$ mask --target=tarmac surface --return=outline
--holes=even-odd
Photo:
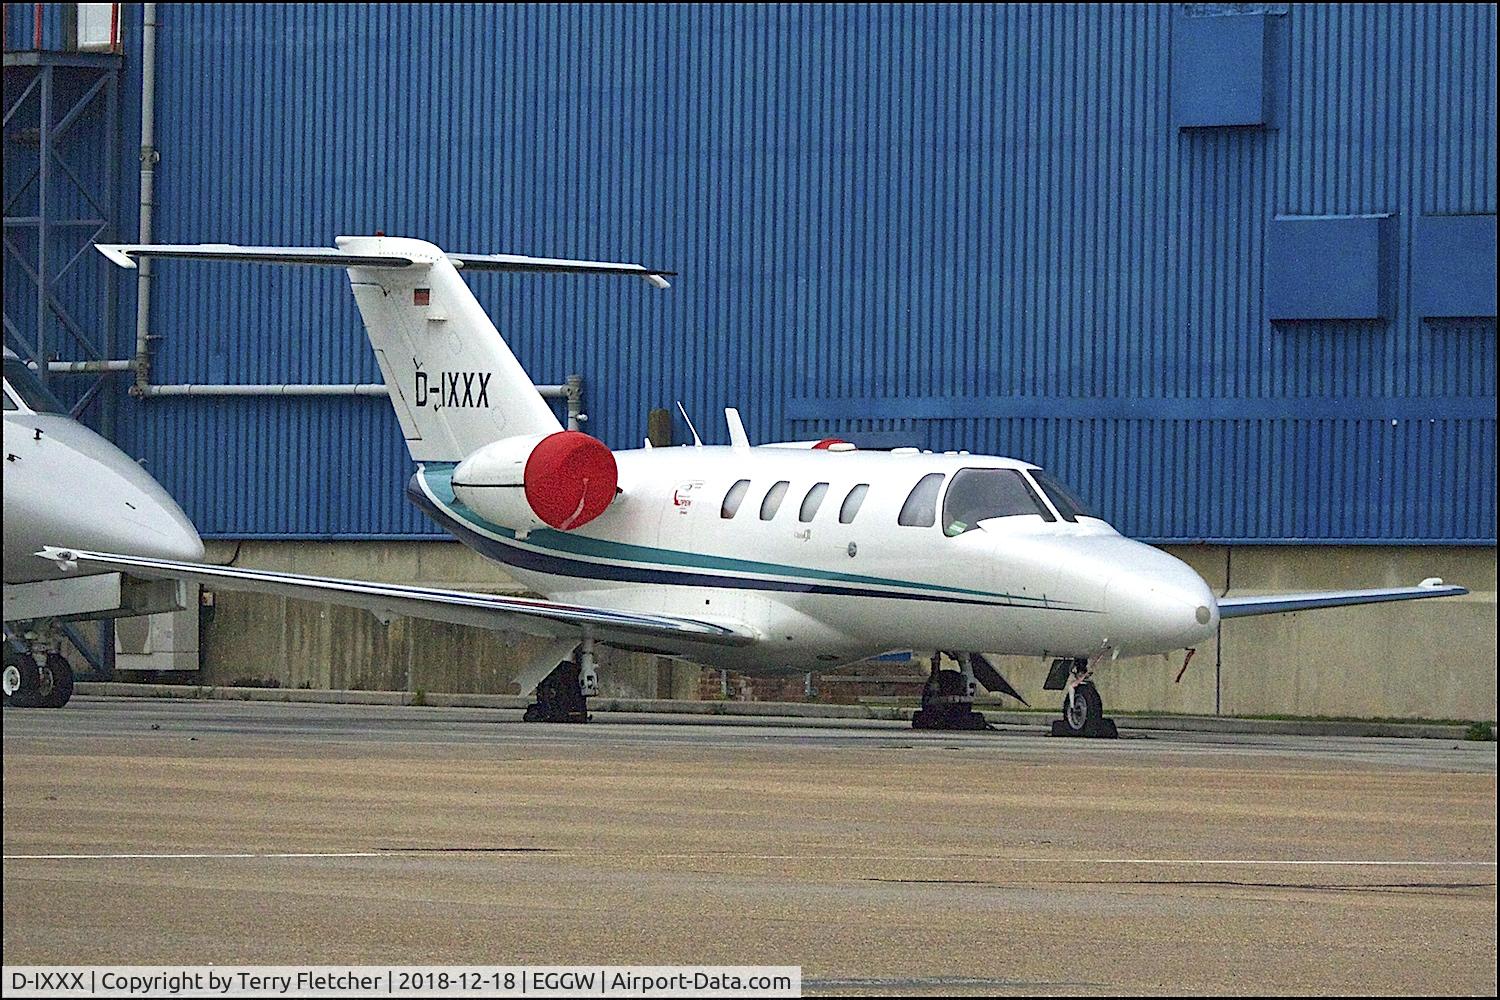
[[[801,964],[806,993],[1351,992],[1496,993],[1496,744],[1446,741],[1135,732],[1118,741],[1057,740],[1023,728],[980,734],[916,733],[890,722],[819,723],[797,728],[612,714],[586,726],[523,725],[514,710],[78,698],[63,711],[6,709],[3,718],[4,961],[8,964]]]

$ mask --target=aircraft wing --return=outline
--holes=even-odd
[[[1463,595],[1470,592],[1462,586],[1446,585],[1439,579],[1433,578],[1411,587],[1257,595],[1221,598],[1217,601],[1221,619],[1363,604]]]
[[[147,558],[46,546],[37,555],[68,569],[119,571],[147,579],[182,579],[229,591],[245,591],[360,608],[380,616],[399,615],[558,639],[580,638],[586,628],[601,642],[648,640],[726,646],[739,646],[756,642],[757,635],[741,626],[703,620],[428,587],[309,576],[247,568]]]

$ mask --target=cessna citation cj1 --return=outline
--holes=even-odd
[[[1107,659],[1190,648],[1214,635],[1221,618],[1466,593],[1433,579],[1413,587],[1219,599],[1189,566],[1157,549],[1123,537],[1044,471],[1017,459],[915,451],[865,452],[839,442],[751,447],[737,413],[729,410],[730,446],[612,451],[592,437],[562,428],[459,274],[479,270],[633,275],[664,289],[670,273],[627,264],[495,255],[448,254],[426,241],[379,237],[340,237],[333,248],[242,247],[225,245],[100,245],[101,252],[123,267],[144,256],[345,268],[416,470],[407,488],[413,502],[466,545],[501,563],[542,601],[299,575],[51,546],[38,553],[65,567],[120,569],[136,576],[185,578],[212,587],[253,591],[552,638],[548,657],[523,670],[521,691],[537,690],[529,719],[581,720],[598,685],[594,653],[599,644],[654,653],[754,674],[818,671],[894,650],[938,650],[915,725],[936,728],[983,726],[971,703],[979,687],[1016,694],[984,654],[1020,654],[1054,658],[1047,686],[1064,691],[1061,733],[1108,735],[1092,673]],[[943,652],[959,669],[941,669]]]

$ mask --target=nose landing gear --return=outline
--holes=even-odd
[[[1115,722],[1104,716],[1102,699],[1091,679],[1090,661],[1083,658],[1054,660],[1044,689],[1063,690],[1062,717],[1052,722],[1051,734],[1055,736],[1102,738],[1118,738],[1118,732]]]

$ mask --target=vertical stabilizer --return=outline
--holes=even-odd
[[[414,259],[410,267],[349,267],[350,284],[411,454],[416,461],[458,461],[484,445],[501,438],[550,433],[563,429],[450,260],[437,247],[420,241],[377,237],[340,237],[338,248],[358,258],[392,254]]]

